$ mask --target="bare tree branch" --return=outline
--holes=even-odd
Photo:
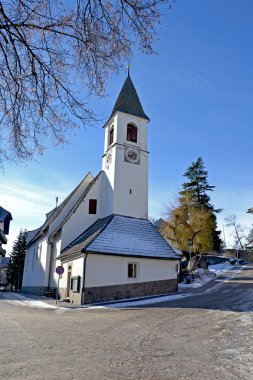
[[[137,42],[139,48],[146,54],[155,54],[152,46],[157,34],[157,27],[160,22],[162,4],[168,3],[168,0],[74,0],[63,3],[59,0],[8,0],[0,2],[0,165],[5,160],[25,161],[44,151],[47,139],[51,136],[56,144],[65,142],[64,135],[67,130],[81,126],[86,126],[97,120],[88,103],[89,95],[104,96],[106,80],[111,73],[118,73],[126,63],[131,60],[133,49]],[[84,89],[80,95],[80,88]]]

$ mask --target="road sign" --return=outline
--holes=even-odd
[[[56,272],[58,275],[62,275],[64,272],[64,267],[62,266],[57,266],[56,268]]]

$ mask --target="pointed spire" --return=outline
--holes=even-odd
[[[148,116],[145,113],[143,109],[137,93],[132,81],[130,77],[130,66],[128,66],[128,75],[125,81],[121,90],[109,119],[118,111],[119,111],[136,116],[143,118],[143,119],[150,120]]]

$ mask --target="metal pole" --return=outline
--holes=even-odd
[[[59,293],[59,285],[60,275],[58,275],[58,282],[56,292],[56,304],[57,304]]]

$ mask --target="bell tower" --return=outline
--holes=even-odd
[[[147,139],[147,126],[149,119],[144,111],[132,81],[129,74],[129,72],[114,107],[110,117],[104,126],[105,130],[105,138],[102,168],[108,179],[108,183],[112,190],[111,209],[112,213],[121,215],[147,219],[148,217],[148,162]]]

